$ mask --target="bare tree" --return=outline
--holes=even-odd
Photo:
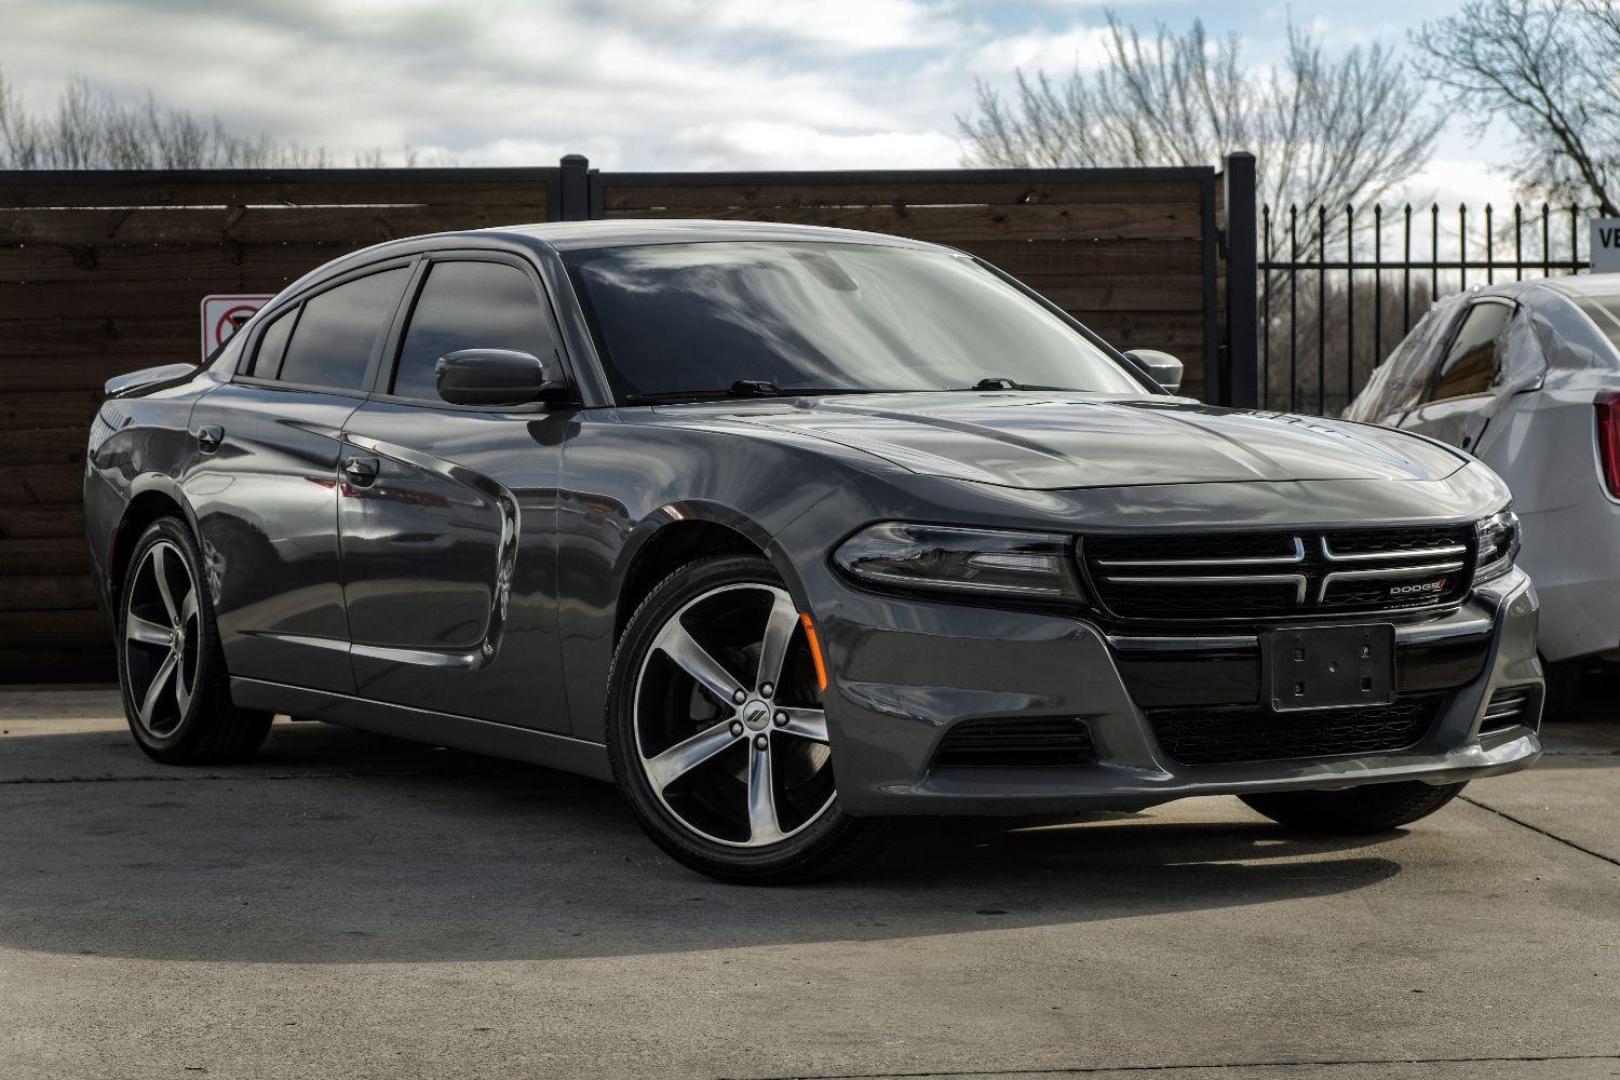
[[[31,110],[10,85],[0,69],[0,169],[78,169],[331,167],[335,157],[323,147],[311,148],[292,142],[279,142],[264,134],[245,136],[230,131],[218,117],[201,117],[183,110],[161,106],[151,94],[130,104],[80,78],[69,82],[51,110]],[[385,154],[375,149],[353,153],[354,166],[385,165]],[[403,164],[417,165],[418,154],[408,146],[403,153]]]
[[[1255,151],[1262,199],[1273,206],[1328,207],[1332,229],[1343,228],[1343,206],[1384,198],[1426,163],[1443,120],[1424,105],[1422,88],[1392,51],[1376,43],[1329,58],[1316,36],[1291,25],[1284,57],[1276,67],[1256,70],[1243,61],[1241,38],[1234,34],[1211,40],[1200,20],[1182,35],[1162,24],[1147,38],[1109,12],[1106,56],[1101,69],[1089,76],[1078,69],[1064,76],[1018,71],[1017,92],[1010,101],[981,81],[974,116],[957,118],[971,163],[996,167],[1048,167],[1201,165],[1217,163],[1228,151]]]
[[[1521,151],[1508,171],[1527,198],[1596,203],[1605,215],[1615,215],[1620,182],[1620,83],[1614,76],[1614,58],[1620,47],[1620,11],[1611,0],[1468,0],[1456,14],[1424,25],[1412,38],[1423,54],[1422,73],[1449,92],[1451,103],[1464,115],[1475,118],[1476,132],[1483,133],[1495,119],[1504,121],[1515,131]]]

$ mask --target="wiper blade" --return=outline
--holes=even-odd
[[[999,390],[1042,391],[1063,391],[1073,389],[1064,387],[1020,383],[1004,377],[986,377],[969,387],[951,388],[951,392],[990,391]]]

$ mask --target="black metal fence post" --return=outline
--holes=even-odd
[[[590,173],[588,160],[584,155],[568,154],[561,158],[559,164],[559,191],[555,207],[556,213],[555,220],[568,221],[588,220],[591,216]]]
[[[1224,174],[1227,245],[1226,283],[1226,372],[1222,381],[1228,405],[1251,408],[1259,406],[1258,295],[1256,211],[1256,163],[1253,153],[1237,152],[1226,157]]]

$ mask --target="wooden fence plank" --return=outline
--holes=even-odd
[[[624,216],[620,211],[667,210],[675,211],[771,208],[1016,205],[1038,204],[1079,205],[1114,202],[1196,202],[1200,186],[1196,180],[1091,183],[903,182],[890,184],[856,183],[725,185],[617,185],[608,180],[603,202],[611,216]]]
[[[27,425],[21,428],[0,426],[0,491],[10,490],[5,478],[33,471],[38,472],[65,466],[72,466],[84,461],[86,430],[83,426],[46,428]]]
[[[51,574],[74,572],[83,576],[92,572],[88,549],[82,544],[65,543],[57,538],[24,539],[0,540],[0,576],[28,574]]]
[[[116,663],[108,637],[104,633],[99,644],[86,646],[53,648],[0,648],[0,682],[15,684],[61,682],[110,681],[116,678]]]
[[[44,427],[49,428],[72,427],[84,431],[99,406],[101,395],[93,390],[53,390],[15,392],[0,396],[0,429],[11,430],[27,427]]]
[[[81,569],[76,573],[23,574],[13,571],[0,575],[0,612],[6,612],[5,620],[9,621],[13,612],[55,610],[94,611],[96,603],[95,588],[89,576]]]
[[[113,318],[82,310],[76,318],[33,317],[0,311],[0,371],[4,370],[4,361],[27,359],[46,359],[105,355],[110,348],[143,355],[173,348],[178,341],[185,343],[194,357],[200,344],[199,313],[194,309],[188,312],[154,315],[149,312],[136,316]]]
[[[0,248],[0,281],[29,284],[64,282],[81,286],[104,280],[127,280],[134,282],[169,280],[205,281],[256,274],[280,278],[296,277],[354,249],[341,244],[301,244],[249,245],[220,243],[188,245],[133,245],[111,244],[78,248],[59,245],[34,244]]]
[[[200,358],[199,334],[194,332],[189,342],[178,342],[169,350],[143,352],[132,350],[110,351],[69,360],[57,359],[10,359],[0,352],[0,394],[64,389],[89,393],[99,391],[112,376],[147,367],[176,362],[195,362]],[[4,334],[4,324],[0,324],[0,334]]]
[[[82,465],[47,464],[27,466],[8,464],[0,467],[0,500],[14,505],[33,504],[60,504],[77,502],[82,496],[84,469]],[[67,434],[76,438],[78,446],[77,455],[82,459],[87,438],[87,429],[70,429]],[[21,442],[34,432],[25,431],[0,432],[0,438]]]
[[[58,504],[11,503],[0,501],[0,540],[43,538],[73,539],[82,544],[84,535],[83,506],[76,500]]]
[[[1202,278],[1196,275],[1120,275],[1076,276],[1031,276],[1024,279],[1036,291],[1071,312],[1134,311],[1154,312],[1165,311],[1202,311]]]
[[[478,182],[469,174],[462,179],[425,180],[409,179],[380,181],[315,179],[307,182],[246,182],[228,179],[196,182],[174,180],[103,182],[104,177],[91,173],[82,180],[63,179],[62,172],[32,183],[0,184],[0,206],[19,208],[94,207],[189,207],[286,205],[290,206],[425,205],[496,205],[531,208],[543,217],[547,203],[546,182]]]
[[[107,641],[107,634],[99,611],[94,609],[66,610],[36,610],[14,610],[0,620],[0,648],[46,648],[81,647]]]
[[[959,242],[954,245],[1020,278],[1051,274],[1197,274],[1201,272],[1201,243],[1195,239],[1112,239],[1051,240],[1008,239]]]
[[[1055,206],[1035,205],[986,207],[857,208],[747,209],[720,209],[705,216],[719,220],[775,221],[872,231],[949,244],[1008,238],[1048,239],[1131,238],[1197,238],[1200,234],[1200,205],[1191,202],[1142,204],[1129,203]],[[615,212],[613,217],[679,218],[687,215],[681,211]]]
[[[357,247],[425,233],[533,223],[544,218],[544,207],[460,204],[443,206],[290,208],[276,207],[53,209],[0,209],[0,245],[57,244],[73,247],[105,244],[188,244],[230,241],[254,244],[336,244]]]

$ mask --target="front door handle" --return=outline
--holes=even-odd
[[[194,434],[199,447],[204,453],[212,453],[218,449],[221,444],[224,432],[222,427],[217,425],[206,425],[198,428]]]
[[[357,487],[366,487],[371,485],[377,477],[379,469],[379,463],[376,458],[368,457],[350,457],[344,465],[344,471],[350,483]]]

